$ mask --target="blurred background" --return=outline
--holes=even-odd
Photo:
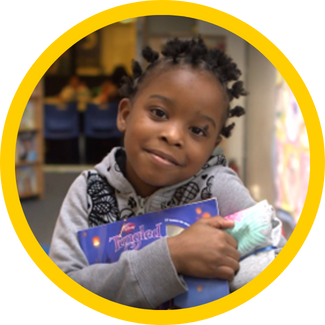
[[[117,90],[120,80],[123,76],[131,74],[131,60],[135,59],[144,64],[141,55],[142,48],[147,44],[159,52],[165,41],[172,37],[191,38],[201,34],[209,48],[217,47],[226,51],[239,66],[249,96],[233,102],[233,105],[241,105],[246,108],[246,115],[235,121],[236,126],[231,137],[223,141],[217,151],[226,155],[230,167],[234,169],[257,202],[266,199],[275,207],[278,216],[283,222],[283,234],[289,238],[298,220],[305,201],[309,179],[309,146],[305,124],[297,103],[289,87],[274,66],[257,50],[243,39],[217,26],[195,19],[172,16],[147,16],[123,21],[110,25],[87,36],[68,49],[47,71],[33,93],[27,105],[21,121],[17,139],[16,154],[16,178],[18,191],[26,218],[36,238],[44,247],[48,247],[62,202],[71,184],[81,171],[91,168],[97,163],[114,147],[123,144],[122,137],[115,125],[117,109],[120,98]]]

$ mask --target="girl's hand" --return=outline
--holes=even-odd
[[[230,281],[234,278],[235,273],[239,270],[239,262],[240,254],[237,249],[237,241],[229,234],[222,230],[222,228],[230,228],[234,226],[234,222],[218,216],[199,220],[177,236],[167,238],[167,241],[173,263],[178,273],[191,276],[206,278],[218,278]]]

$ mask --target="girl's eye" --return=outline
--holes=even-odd
[[[206,132],[202,129],[198,127],[191,127],[190,129],[192,132],[193,133],[196,135],[202,136],[206,136]]]
[[[162,118],[162,119],[166,119],[167,117],[166,113],[163,110],[155,108],[156,109],[152,109],[151,111],[155,117]]]

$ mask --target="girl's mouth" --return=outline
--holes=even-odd
[[[166,166],[180,166],[180,164],[175,158],[170,155],[158,150],[146,150],[155,161]]]

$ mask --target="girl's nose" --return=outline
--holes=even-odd
[[[177,125],[168,125],[170,126],[165,126],[162,132],[161,133],[161,139],[169,144],[174,146],[181,147],[184,145],[184,132],[181,126]]]

